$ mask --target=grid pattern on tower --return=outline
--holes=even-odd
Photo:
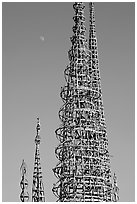
[[[73,35],[70,39],[72,44],[71,48],[68,53],[68,55],[70,62],[69,66],[65,69],[64,74],[66,82],[65,86],[61,88],[61,97],[64,103],[59,112],[59,117],[62,123],[60,127],[56,131],[56,135],[60,142],[59,146],[56,148],[55,153],[59,161],[57,165],[53,170],[55,175],[59,180],[53,187],[53,192],[57,197],[59,202],[69,202],[74,201],[78,202],[111,201],[118,201],[114,198],[113,187],[111,179],[110,161],[108,147],[108,143],[105,120],[100,79],[97,45],[97,41],[95,29],[95,25],[94,8],[93,3],[90,3],[90,22],[89,43],[89,47],[85,34],[86,30],[85,26],[84,7],[84,3],[74,3],[73,6],[75,13],[73,19],[75,24],[72,29],[73,31]]]
[[[39,131],[40,133],[40,125],[39,118],[37,118],[37,124],[36,131],[37,129],[37,134],[35,138],[36,149],[35,152],[35,156],[34,169],[33,176],[32,193],[32,202],[45,202],[44,187],[42,180],[42,171],[40,161],[40,154],[39,152],[40,138],[41,140],[40,136]]]

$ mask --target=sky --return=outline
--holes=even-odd
[[[61,123],[58,116],[58,112],[63,103],[60,97],[61,86],[65,85],[64,71],[69,62],[67,53],[71,46],[70,38],[72,34],[73,19],[74,13],[72,6],[72,2],[3,2],[2,5],[2,114],[2,201],[9,202],[20,202],[19,198],[21,191],[19,184],[21,179],[20,168],[23,158],[28,166],[27,176],[29,184],[28,190],[31,198],[32,179],[33,173],[35,145],[34,141],[36,134],[36,127],[37,117],[40,117],[41,129],[41,139],[40,152],[46,200],[48,202],[54,202],[57,200],[51,190],[53,185],[57,180],[52,171],[58,161],[55,156],[55,148],[59,143],[55,135],[55,131]],[[135,77],[134,50],[135,38],[134,2],[96,2],[95,7],[96,29],[98,42],[99,62],[105,114],[109,144],[109,149],[111,157],[111,171],[116,173],[120,190],[120,202],[130,202],[135,201],[135,126],[135,117],[135,103],[134,89]],[[86,25],[88,29],[88,3],[85,3],[86,7],[85,14],[87,20]]]

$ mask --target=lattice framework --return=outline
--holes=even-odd
[[[85,26],[84,7],[85,7],[83,3],[74,3],[73,6],[75,13],[73,19],[75,24],[73,27],[73,35],[70,39],[72,44],[71,48],[68,53],[70,63],[67,67],[64,72],[66,84],[61,90],[61,97],[64,103],[59,112],[59,117],[63,124],[56,130],[56,135],[60,142],[59,146],[55,150],[56,157],[58,158],[59,162],[53,170],[56,176],[60,180],[53,186],[53,193],[58,197],[58,201],[65,202],[69,202],[73,201],[80,202],[109,201],[113,201],[114,193],[111,179],[110,158],[108,148],[108,143],[104,113],[100,78],[97,45],[97,41],[95,29],[95,20],[93,3],[90,3],[90,19],[89,42],[89,46],[88,46],[85,34],[86,30]]]
[[[37,134],[35,138],[36,149],[35,152],[35,160],[34,167],[33,178],[32,195],[32,202],[45,202],[44,187],[42,180],[42,171],[40,161],[40,154],[39,150],[40,140],[41,139],[40,134],[40,121],[38,117],[37,119],[37,124],[36,128]]]
[[[20,168],[21,176],[22,176],[20,184],[21,190],[20,198],[22,202],[26,202],[29,201],[29,194],[27,190],[28,186],[28,181],[26,177],[27,171],[27,166],[24,160],[23,159],[22,164]]]

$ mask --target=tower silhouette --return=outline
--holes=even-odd
[[[40,161],[40,155],[39,151],[40,139],[41,139],[40,134],[40,121],[38,117],[37,119],[37,124],[36,129],[37,133],[35,139],[36,148],[35,149],[35,153],[34,170],[33,175],[32,192],[32,202],[45,202],[44,187],[42,180],[42,171]],[[23,161],[20,169],[22,177],[21,179],[20,186],[22,190],[20,196],[20,198],[22,202],[25,202],[29,201],[29,193],[27,192],[28,182],[26,178],[27,168],[27,166],[23,159]]]
[[[21,176],[22,176],[21,180],[20,185],[22,192],[21,190],[20,198],[22,202],[27,202],[29,199],[29,194],[27,190],[28,185],[28,181],[26,177],[27,171],[27,166],[24,160],[23,159],[22,164],[20,168]]]
[[[84,12],[84,3],[74,3],[73,6],[75,14],[73,18],[74,22],[73,31],[73,35],[70,39],[72,44],[71,48],[68,53],[70,63],[65,70],[64,73],[66,84],[61,90],[60,95],[64,103],[59,112],[59,117],[62,123],[59,128],[55,132],[60,144],[55,150],[56,157],[59,161],[53,171],[58,180],[58,181],[53,187],[53,192],[57,197],[59,202],[85,202],[104,201],[108,202],[114,201],[118,201],[118,188],[116,182],[116,178],[114,175],[114,186],[113,184],[110,166],[110,157],[108,149],[108,143],[102,96],[98,56],[96,30],[95,32],[95,23],[94,4],[89,2],[90,16],[89,41],[87,44]]]
[[[35,139],[36,148],[35,151],[35,157],[34,168],[33,177],[32,194],[32,202],[45,202],[44,187],[42,180],[42,171],[40,161],[40,155],[39,150],[40,140],[41,138],[39,132],[40,134],[40,121],[38,117],[37,120],[37,124],[36,129],[37,133]]]

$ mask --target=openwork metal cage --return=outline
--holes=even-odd
[[[40,135],[40,122],[38,117],[37,119],[37,124],[36,129],[37,133],[35,139],[36,148],[35,155],[35,160],[34,167],[33,178],[32,195],[32,202],[45,202],[44,187],[42,180],[42,171],[40,161],[40,154],[39,152],[40,138],[41,140]]]
[[[40,121],[38,117],[37,120],[37,124],[36,129],[37,133],[35,139],[35,146],[36,144],[35,153],[34,169],[33,174],[32,191],[32,202],[45,202],[44,186],[42,180],[42,171],[40,161],[40,156],[39,147],[41,138],[40,135]],[[23,161],[20,169],[22,177],[21,179],[20,186],[22,190],[20,196],[20,200],[23,202],[28,202],[29,200],[29,194],[27,190],[28,184],[28,180],[26,179],[27,167],[27,166],[23,159]]]
[[[63,88],[62,86],[60,95],[64,103],[59,112],[59,117],[62,123],[56,131],[56,135],[60,143],[55,150],[56,157],[59,161],[53,171],[55,175],[58,179],[57,183],[53,185],[53,192],[57,197],[59,202],[84,202],[107,201],[105,202],[114,201],[118,201],[118,188],[116,182],[116,178],[113,186],[110,165],[110,157],[108,149],[108,143],[102,96],[100,76],[96,34],[95,25],[94,4],[89,2],[90,15],[89,44],[87,43],[84,10],[84,3],[74,3],[73,6],[75,14],[73,18],[74,22],[73,31],[73,35],[70,39],[72,44],[71,48],[68,53],[68,55],[70,62],[64,72],[66,84]]]

